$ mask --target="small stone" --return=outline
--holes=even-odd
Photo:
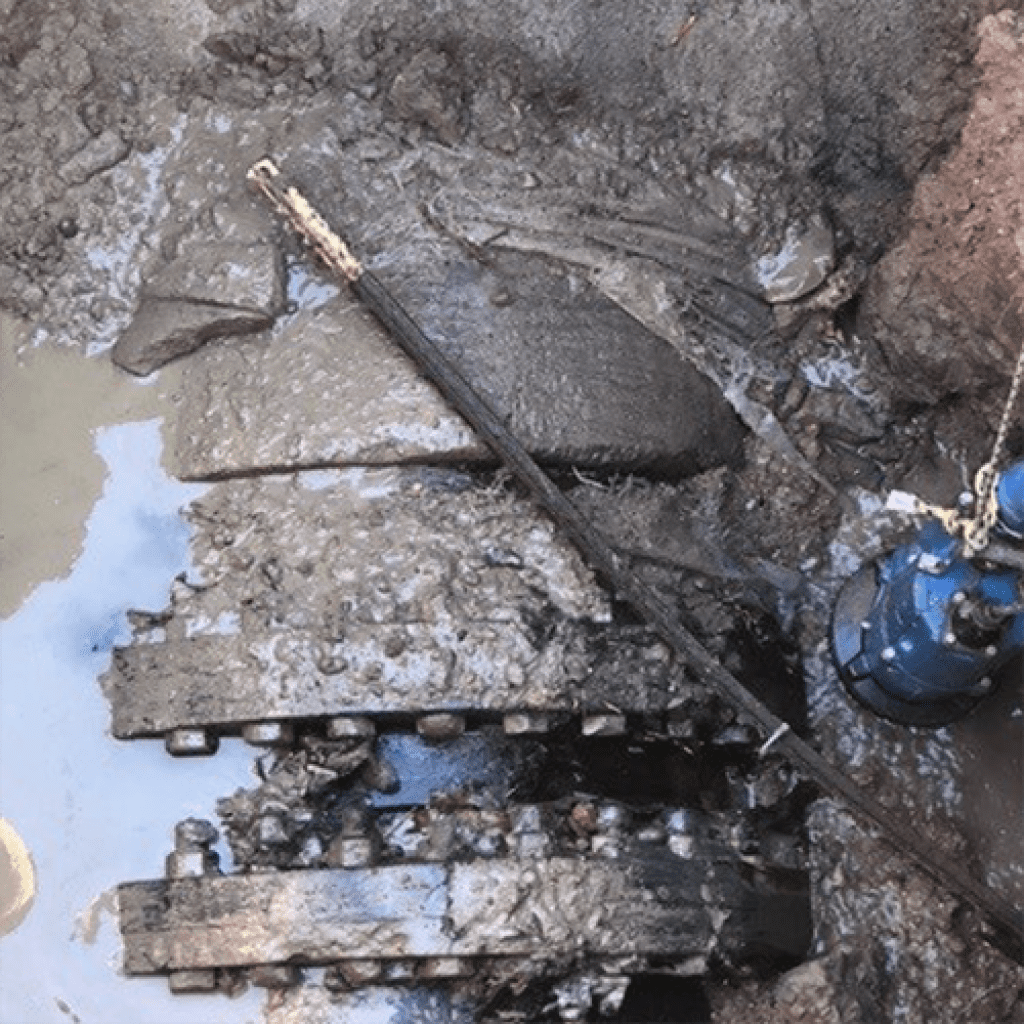
[[[180,851],[210,846],[219,839],[219,833],[216,827],[206,819],[190,818],[179,822],[174,831],[175,843],[175,848]]]
[[[219,306],[144,297],[135,317],[118,339],[112,351],[112,358],[116,365],[135,375],[146,376],[166,364],[199,348],[213,338],[254,332],[268,327],[272,319],[262,314]]]
[[[256,838],[260,845],[267,846],[276,846],[286,844],[289,840],[289,835],[284,823],[277,814],[264,814],[257,820]]]
[[[694,837],[690,835],[671,833],[668,839],[668,847],[671,852],[682,859],[689,859],[695,856],[696,842]]]
[[[72,42],[67,45],[60,56],[60,65],[63,70],[66,84],[69,92],[78,93],[93,81],[93,72],[86,49],[76,43]]]
[[[59,172],[61,178],[70,185],[81,185],[95,175],[111,168],[126,158],[130,149],[128,143],[124,141],[116,130],[108,128],[90,141],[64,163]]]
[[[774,303],[791,302],[809,293],[823,282],[834,265],[834,244],[832,230],[817,216],[802,231],[792,225],[787,231],[784,243],[778,252],[767,254],[757,260],[755,274],[767,302]]]
[[[622,855],[622,841],[619,836],[597,835],[591,839],[591,849],[594,855],[608,859],[616,859]]]
[[[597,826],[600,831],[608,833],[620,832],[626,828],[629,822],[629,815],[625,808],[617,804],[604,804],[597,811]]]
[[[305,839],[295,863],[301,867],[319,867],[324,857],[323,844],[317,835],[311,835]]]
[[[589,835],[597,831],[597,810],[593,804],[587,803],[578,803],[571,809],[569,823],[571,828],[579,835]]]

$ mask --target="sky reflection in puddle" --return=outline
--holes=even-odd
[[[97,683],[114,644],[128,639],[127,608],[161,609],[167,602],[169,582],[187,567],[189,533],[177,510],[203,488],[174,482],[161,470],[159,420],[107,426],[96,431],[96,447],[109,468],[104,490],[89,519],[84,550],[67,578],[40,584],[14,615],[0,623],[0,812],[21,834],[34,861],[38,889],[34,906],[18,929],[0,940],[0,1020],[12,1024],[151,1022],[162,1024],[238,1024],[259,1019],[262,996],[254,991],[233,1002],[222,997],[174,999],[161,979],[128,982],[117,973],[120,953],[113,899],[105,897],[120,880],[159,877],[175,822],[190,815],[212,817],[216,798],[251,782],[251,752],[239,742],[226,742],[217,758],[186,762],[170,760],[159,743],[122,744],[109,737],[109,709]]]

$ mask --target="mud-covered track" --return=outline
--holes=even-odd
[[[407,717],[435,713],[467,713],[484,718],[515,714],[645,714],[665,712],[684,684],[681,672],[671,665],[663,646],[649,631],[608,625],[604,636],[577,623],[564,631],[557,649],[564,660],[540,656],[515,623],[467,624],[456,631],[436,624],[349,625],[332,663],[319,636],[294,631],[240,636],[209,636],[125,647],[116,651],[110,683],[114,709],[113,735],[125,739],[168,734],[176,729],[207,728],[224,733],[254,721],[326,718],[345,715]],[[493,671],[499,650],[510,667],[504,680]],[[420,682],[411,694],[409,678]],[[576,662],[569,668],[570,651]]]
[[[202,821],[181,823],[165,880],[126,883],[119,888],[120,922],[125,945],[125,970],[130,974],[169,974],[173,986],[192,973],[283,966],[334,965],[351,978],[402,977],[407,980],[461,977],[510,957],[555,963],[586,957],[590,963],[625,957],[652,958],[702,972],[710,962],[784,961],[804,955],[812,934],[806,875],[799,867],[762,859],[770,848],[746,834],[743,818],[676,809],[640,824],[621,805],[520,805],[488,810],[420,808],[348,825],[337,835],[320,866],[219,875],[210,846],[217,833]],[[458,829],[496,841],[495,855],[439,859],[432,840]]]
[[[984,913],[1019,958],[1024,958],[1024,914],[991,889],[979,882],[861,788],[798,736],[728,672],[679,621],[677,615],[632,569],[539,466],[482,396],[470,385],[456,367],[426,335],[372,273],[362,271],[348,276],[354,292],[390,331],[403,349],[496,453],[566,533],[621,600],[630,604],[704,681],[761,730],[803,772],[880,828],[885,838],[895,849],[910,856],[931,878]]]

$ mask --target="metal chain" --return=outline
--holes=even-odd
[[[927,503],[913,495],[900,491],[893,491],[886,506],[891,510],[931,516],[939,520],[946,532],[952,536],[962,536],[970,556],[976,555],[987,547],[991,531],[997,522],[999,510],[996,489],[999,476],[997,469],[1007,438],[1014,408],[1024,383],[1024,339],[1022,345],[989,460],[978,471],[973,481],[974,505],[973,515],[968,515],[958,509],[945,508]]]
[[[1021,348],[1010,389],[1002,414],[990,458],[979,470],[975,477],[974,486],[976,509],[974,517],[963,524],[963,534],[966,545],[973,555],[987,547],[990,533],[998,518],[998,503],[995,486],[998,478],[997,467],[1008,433],[1013,411],[1024,379],[1024,339]]]

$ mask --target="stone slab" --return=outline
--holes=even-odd
[[[635,635],[607,626],[603,637],[580,625],[567,625],[542,642],[513,623],[466,624],[456,629],[440,625],[363,625],[347,628],[344,638],[332,641],[293,631],[240,636],[206,637],[133,646],[116,651],[105,685],[113,709],[112,734],[123,739],[164,735],[174,729],[208,727],[219,733],[237,733],[243,724],[263,720],[286,721],[346,715],[394,717],[449,712],[494,719],[511,712],[581,713],[613,707],[621,713],[663,713],[679,693],[687,692],[682,671],[673,668],[664,647],[650,633],[638,644]]]

